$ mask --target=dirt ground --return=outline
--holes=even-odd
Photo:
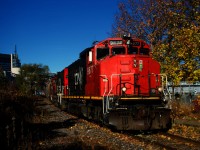
[[[45,98],[38,98],[34,100],[28,100],[22,99],[15,99],[8,101],[1,102],[1,121],[0,130],[1,142],[0,140],[3,149],[30,149],[28,150],[37,149],[57,149],[98,150],[119,150],[123,149],[130,150],[134,149],[139,150],[144,149],[156,149],[156,146],[137,139],[131,137],[121,133],[111,131],[111,129],[104,127],[69,114],[55,106],[52,102]],[[182,108],[179,110],[177,106],[173,127],[167,132],[200,141],[200,117],[199,113],[190,113]]]

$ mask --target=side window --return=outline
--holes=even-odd
[[[88,54],[89,59],[88,57],[90,63],[91,61],[92,63],[92,58],[93,56],[92,51],[89,51],[89,56]]]
[[[92,50],[91,50],[87,52],[86,57],[87,64],[88,64],[92,63],[93,59],[93,54]]]
[[[113,47],[112,50],[112,55],[123,54],[125,54],[125,48],[123,47]]]
[[[97,60],[99,60],[109,55],[109,48],[107,47],[103,48],[97,48]]]
[[[138,54],[138,48],[136,47],[129,47],[128,50],[128,54]]]

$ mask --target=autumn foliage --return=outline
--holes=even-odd
[[[182,80],[193,81],[200,81],[200,26],[199,28],[200,20],[200,2],[197,0],[184,0],[186,1],[178,0],[139,0],[141,1],[133,0],[127,0],[119,3],[119,10],[116,16],[115,21],[112,32],[113,36],[120,36],[131,33],[133,37],[134,36],[145,40],[152,45],[152,50],[154,58],[160,62],[162,68],[162,72],[167,74],[170,80],[176,85]]]

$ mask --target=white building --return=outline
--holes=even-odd
[[[21,64],[19,58],[18,60],[18,56],[15,52],[15,54],[11,54],[11,74],[14,76],[20,74],[20,70]]]
[[[13,76],[14,77],[20,73],[21,64],[16,51],[16,45],[15,47],[15,53],[13,54],[0,54],[0,69],[4,72],[5,76],[9,77]]]

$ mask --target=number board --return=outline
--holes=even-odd
[[[123,41],[121,40],[110,40],[110,45],[122,45],[123,43]]]

